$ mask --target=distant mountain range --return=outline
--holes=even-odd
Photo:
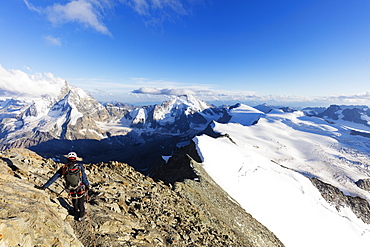
[[[343,120],[361,124],[368,126],[370,126],[370,108],[366,106],[357,106],[353,107],[349,106],[344,106],[332,105],[324,111],[316,115],[318,116],[318,117],[335,120]]]
[[[78,152],[88,161],[109,160],[113,159],[129,162],[133,152],[139,148],[147,149],[149,153],[153,153],[153,144],[158,150],[157,156],[160,157],[164,149],[172,149],[177,142],[183,140],[188,140],[205,129],[210,122],[221,118],[227,113],[226,109],[214,107],[190,95],[177,96],[160,105],[137,107],[120,103],[102,105],[82,90],[66,83],[61,87],[59,96],[25,97],[0,98],[0,149],[4,150],[9,148],[22,147],[29,148],[47,156],[56,157],[73,149]],[[150,154],[148,158],[142,157],[150,160],[154,154]],[[142,164],[138,166],[144,167],[148,165]]]
[[[11,95],[14,97],[0,97],[0,149],[3,150],[14,147],[25,147],[51,157],[56,157],[73,149],[81,154],[87,162],[98,161],[107,161],[113,159],[130,163],[138,159],[134,152],[146,150],[148,157],[141,157],[139,164],[132,165],[144,169],[149,166],[151,162],[162,155],[170,154],[176,146],[186,144],[196,135],[204,132],[212,121],[225,123],[230,121],[232,111],[245,110],[246,106],[239,104],[231,106],[215,107],[191,95],[173,96],[170,100],[158,105],[154,105],[138,107],[120,103],[112,103],[103,105],[81,89],[72,86],[65,82],[60,88],[60,92],[58,96],[27,97]],[[370,118],[370,110],[367,106],[349,107],[332,105],[328,108],[306,108],[302,110],[307,116],[318,117],[331,121],[342,120],[369,126]],[[264,104],[253,107],[249,107],[249,111],[256,114],[267,113],[273,110],[280,110],[284,112],[293,112],[294,109],[287,107],[275,107]]]

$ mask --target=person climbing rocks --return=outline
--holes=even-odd
[[[77,162],[77,154],[74,152],[70,152],[67,156],[68,160],[66,164],[62,167],[41,187],[38,188],[44,190],[47,188],[59,178],[63,177],[65,181],[65,188],[72,198],[72,202],[74,209],[75,216],[77,221],[82,221],[85,214],[85,206],[84,204],[86,195],[89,189],[89,182],[86,175],[85,170],[83,166]]]

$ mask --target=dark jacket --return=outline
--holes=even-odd
[[[63,176],[63,167],[61,167],[46,183],[43,187],[46,188],[50,186],[53,183],[59,178]],[[84,167],[80,164],[77,165],[80,167],[82,174],[82,182],[85,186],[89,186],[89,182],[86,175]]]

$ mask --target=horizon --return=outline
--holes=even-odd
[[[56,77],[51,73],[38,73],[32,74],[19,70],[7,70],[0,65],[0,98],[29,99],[41,98],[45,96],[49,96],[53,97],[59,96],[60,91],[65,83],[71,86],[82,90],[100,103],[104,105],[108,103],[121,103],[131,105],[137,107],[141,106],[158,105],[175,97],[186,96],[190,95],[216,107],[229,106],[237,104],[245,104],[253,107],[265,104],[273,108],[284,107],[290,107],[296,110],[313,107],[315,108],[320,107],[328,108],[332,105],[346,106],[349,107],[364,106],[369,107],[360,97],[360,102],[356,103],[352,97],[340,96],[341,101],[334,97],[322,97],[315,100],[312,98],[306,98],[302,101],[297,100],[295,101],[286,96],[272,96],[268,97],[254,96],[242,96],[229,98],[228,95],[222,95],[218,98],[213,95],[197,95],[190,89],[185,90],[181,89],[165,89],[166,93],[159,93],[145,94],[139,89],[129,93],[129,95],[133,95],[137,94],[146,96],[146,98],[134,96],[138,99],[133,102],[111,98],[101,97],[97,96],[92,93],[69,83],[62,78]],[[159,89],[148,89],[153,92]]]
[[[136,105],[164,101],[168,96],[188,92],[207,102],[218,102],[222,104],[231,102],[242,103],[252,102],[295,107],[341,105],[370,105],[370,65],[368,45],[370,41],[368,30],[370,23],[370,3],[362,1],[351,2],[334,0],[302,2],[293,1],[279,2],[269,0],[262,2],[250,1],[236,2],[225,4],[218,0],[172,0],[168,1],[140,0],[129,1],[125,0],[108,1],[104,0],[58,0],[51,3],[32,0],[5,1],[0,11],[0,38],[1,55],[0,65],[7,70],[22,71],[29,75],[51,73],[86,91],[101,102],[114,101],[125,102]],[[0,90],[6,90],[10,86],[0,79]]]

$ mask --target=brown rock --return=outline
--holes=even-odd
[[[267,229],[249,215],[223,191],[200,169],[200,165],[195,162],[193,165],[200,177],[200,182],[189,180],[173,185],[167,185],[161,181],[156,182],[151,178],[137,172],[130,166],[117,162],[94,164],[85,164],[91,186],[87,206],[88,214],[84,222],[76,222],[64,207],[71,203],[65,192],[58,195],[62,190],[62,180],[57,181],[46,191],[35,190],[33,184],[42,185],[61,165],[50,160],[46,160],[23,148],[22,150],[9,150],[0,153],[0,207],[6,209],[0,211],[2,221],[0,227],[0,246],[15,246],[19,244],[23,246],[92,246],[238,246],[283,246],[279,240]],[[20,234],[10,234],[16,232]]]

